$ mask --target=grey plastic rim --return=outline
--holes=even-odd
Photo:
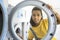
[[[2,0],[0,0],[0,4],[2,8],[3,16],[3,27],[2,32],[0,38],[0,40],[5,40],[6,34],[7,34],[8,26],[8,21],[7,17],[8,19],[7,11],[4,5]]]
[[[12,26],[12,20],[13,16],[15,12],[21,8],[25,7],[26,6],[31,6],[29,5],[34,6],[35,6],[39,8],[44,10],[46,13],[48,17],[49,26],[47,35],[41,40],[51,40],[51,39],[55,33],[56,27],[56,18],[54,14],[53,15],[53,10],[52,12],[50,8],[49,10],[45,3],[37,0],[27,0],[25,1],[24,1],[15,6],[10,13],[10,15],[9,19],[11,19],[11,20],[9,20],[10,25],[9,26],[11,27],[12,33],[14,36],[14,38],[19,40],[21,38],[19,38],[14,30],[14,28]],[[11,16],[11,14],[12,14],[12,15]],[[26,38],[26,40],[27,40],[27,39]]]

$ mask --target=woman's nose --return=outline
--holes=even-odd
[[[39,17],[35,16],[35,20],[36,19]]]

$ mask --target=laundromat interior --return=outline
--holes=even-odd
[[[2,34],[3,32],[1,30],[3,30],[3,25],[4,21],[2,20],[4,20],[3,15],[3,11],[1,7],[0,8],[0,14],[1,18],[0,16],[1,21],[0,19],[1,23],[0,21],[1,25],[0,24],[1,28],[0,26],[0,39],[2,40],[4,39],[5,38],[5,40],[28,40],[28,31],[31,26],[30,25],[30,19],[32,15],[32,10],[35,6],[36,7],[36,5],[34,6],[35,5],[27,5],[29,6],[26,5],[25,7],[19,6],[22,8],[20,8],[17,6],[21,4],[19,3],[24,4],[21,2],[26,1],[24,2],[28,1],[30,0],[5,0],[1,1],[3,2],[5,9],[6,7],[7,15],[4,16],[7,16],[7,22],[9,22],[5,25],[7,25],[7,28],[4,29],[8,29],[6,31],[5,37],[4,38]],[[50,5],[60,16],[60,7],[59,3],[60,5],[60,0],[36,0],[37,2],[40,1],[47,4],[48,5]],[[57,24],[56,22],[56,28],[54,32],[55,32],[53,37],[57,38],[54,40],[60,40],[60,24]],[[45,10],[42,10],[43,16],[42,14],[44,20],[45,19],[47,18],[48,20],[49,18],[46,13],[49,13],[44,11]],[[20,36],[22,36],[20,39],[17,33],[15,33],[17,29],[18,28],[20,29],[17,31],[20,31]],[[34,37],[33,40],[35,40]],[[42,39],[44,40],[43,37]],[[48,39],[51,40],[53,39]],[[33,0],[31,0],[31,1],[32,1]],[[28,4],[28,3],[27,2],[27,4]],[[43,7],[42,6],[42,8],[43,8]],[[14,8],[15,8],[15,9],[14,10]],[[1,12],[1,10],[2,10],[2,11]],[[56,20],[56,19],[55,18],[55,20]],[[13,27],[12,28],[12,26],[13,26]],[[52,34],[51,33],[51,35],[52,35]],[[23,38],[22,39],[22,37],[23,37]],[[46,39],[45,38],[45,40],[46,40]],[[3,38],[3,39],[2,39],[2,38]]]

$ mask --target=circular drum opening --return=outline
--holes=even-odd
[[[2,32],[3,26],[3,14],[1,4],[0,7],[0,37]]]
[[[26,6],[37,6],[38,8],[40,8],[45,11],[48,16],[48,22],[49,24],[48,24],[49,26],[48,26],[49,28],[48,28],[48,32],[47,35],[43,38],[41,40],[50,40],[53,36],[55,32],[55,29],[56,29],[56,20],[55,20],[55,16],[53,15],[53,13],[51,9],[48,9],[48,8],[46,4],[40,1],[36,1],[36,0],[27,0],[27,1],[24,1],[15,6],[14,8],[11,10],[10,15],[9,14],[8,25],[10,27],[10,30],[12,34],[12,36],[14,39],[16,39],[16,40],[20,40],[20,37],[19,36],[17,36],[16,32],[15,32],[15,29],[14,29],[15,25],[14,26],[15,22],[13,23],[12,19],[13,19],[13,17],[16,12],[17,11],[20,9]],[[29,39],[26,36],[24,37],[27,40]],[[22,26],[19,23],[20,27]],[[16,21],[16,19],[14,19]],[[18,19],[17,21],[19,21]],[[24,23],[22,23],[24,25]],[[25,33],[24,31],[23,33]],[[34,3],[34,2],[36,2]],[[25,13],[26,13],[26,12]],[[22,15],[21,15],[22,16]],[[25,19],[24,19],[25,20]],[[26,21],[25,21],[26,22]],[[55,23],[55,24],[54,24]],[[43,27],[42,27],[43,28]],[[25,34],[26,35],[26,34]],[[26,38],[25,37],[26,37]]]

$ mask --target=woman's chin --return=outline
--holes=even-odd
[[[37,22],[35,22],[35,24],[40,24]]]

